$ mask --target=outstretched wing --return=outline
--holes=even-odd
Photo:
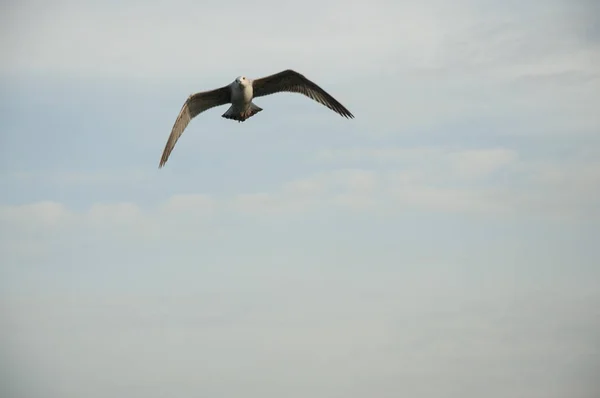
[[[230,101],[230,91],[229,86],[225,86],[218,89],[194,94],[190,95],[182,107],[173,127],[164,149],[160,163],[159,168],[163,167],[167,160],[177,141],[180,137],[185,129],[192,119],[201,113],[213,107],[229,103]]]
[[[305,76],[289,69],[284,71],[258,79],[253,81],[253,97],[265,96],[279,92],[290,92],[302,94],[324,105],[344,117],[349,118],[355,117],[341,104],[329,94],[316,84],[305,77]]]

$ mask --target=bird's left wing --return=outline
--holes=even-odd
[[[177,141],[180,137],[185,129],[192,119],[201,113],[213,107],[229,103],[230,101],[230,91],[229,86],[225,86],[218,89],[197,93],[190,95],[182,107],[173,127],[164,149],[159,166],[160,169],[167,161]]]
[[[253,81],[253,97],[265,96],[279,92],[292,92],[302,94],[324,105],[344,117],[349,118],[354,118],[350,111],[329,94],[316,84],[301,74],[290,69],[258,79]]]

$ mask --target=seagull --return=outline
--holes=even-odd
[[[200,92],[190,95],[183,105],[170,133],[160,161],[159,168],[164,166],[178,139],[192,119],[208,109],[225,104],[231,104],[227,111],[220,116],[227,119],[243,122],[264,109],[251,102],[254,98],[269,95],[280,92],[289,92],[302,94],[318,102],[344,117],[349,118],[355,117],[340,103],[316,84],[294,70],[288,69],[281,72],[257,79],[252,80],[244,76],[237,77],[232,83],[214,90]]]

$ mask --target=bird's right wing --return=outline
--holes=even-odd
[[[176,120],[166,144],[160,161],[159,168],[163,167],[167,161],[177,141],[180,137],[185,129],[192,119],[201,113],[213,107],[226,104],[230,102],[230,91],[229,86],[225,86],[218,89],[197,93],[189,96],[185,103],[184,103]]]
[[[302,94],[311,99],[318,102],[344,117],[349,118],[354,118],[351,112],[347,109],[332,96],[315,83],[308,79],[303,75],[293,70],[288,69],[281,72],[257,79],[253,81],[253,93],[254,97],[259,97],[269,95],[280,92],[289,92]]]

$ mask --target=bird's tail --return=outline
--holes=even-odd
[[[235,120],[242,122],[251,117],[257,113],[263,110],[263,109],[251,102],[248,108],[242,111],[236,109],[233,105],[221,116],[224,118]]]

